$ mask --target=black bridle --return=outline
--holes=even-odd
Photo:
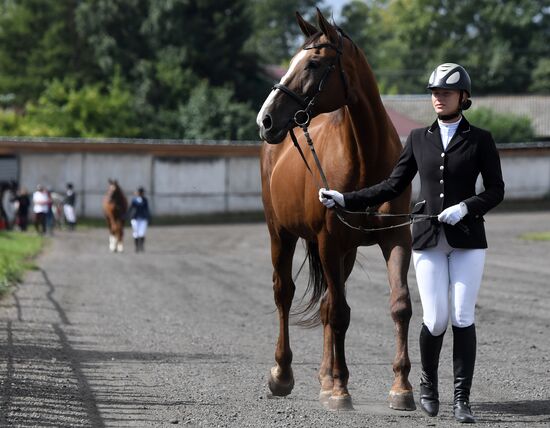
[[[348,100],[348,85],[341,62],[341,57],[343,54],[343,38],[341,30],[338,28],[338,45],[331,43],[325,43],[315,44],[302,48],[305,50],[327,48],[333,49],[336,53],[334,59],[326,68],[317,86],[317,91],[310,97],[303,97],[280,82],[273,86],[272,90],[280,90],[287,95],[299,105],[302,109],[296,111],[293,118],[288,121],[295,124],[303,130],[308,145],[311,151],[324,186],[327,190],[330,189],[327,179],[315,150],[313,143],[308,131],[308,127],[311,119],[311,112],[315,105],[315,101],[318,95],[322,92],[325,82],[332,71],[338,67],[340,73],[340,77],[344,88],[345,99]],[[335,204],[334,207],[337,217],[342,223],[351,228],[363,232],[372,232],[397,228],[410,225],[418,221],[436,219],[438,215],[418,214],[407,213],[405,214],[397,214],[374,212],[353,212],[345,209]],[[367,228],[352,225],[343,218],[342,213],[357,214],[380,217],[405,217],[409,219],[405,222],[389,226],[374,228]],[[294,145],[299,152],[309,172],[315,180],[315,176],[307,161],[294,133],[293,126],[291,126],[289,132]]]
[[[348,86],[341,63],[341,57],[343,53],[343,37],[339,30],[338,46],[332,43],[320,43],[304,47],[303,50],[319,49],[326,48],[333,49],[336,53],[336,55],[331,63],[326,67],[318,84],[316,92],[311,97],[303,97],[280,82],[273,86],[271,90],[280,90],[294,100],[302,109],[295,111],[292,121],[302,128],[310,123],[311,112],[315,105],[315,101],[317,97],[322,91],[325,83],[330,74],[335,68],[339,69],[341,81],[344,87],[345,98],[348,99]]]

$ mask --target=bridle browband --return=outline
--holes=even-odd
[[[333,70],[337,67],[339,68],[340,76],[344,89],[345,99],[348,100],[348,84],[341,63],[341,57],[343,54],[343,36],[347,37],[340,28],[337,28],[339,37],[337,46],[332,43],[322,43],[304,47],[303,50],[327,48],[333,49],[336,53],[335,59],[325,70],[319,82],[316,93],[309,97],[303,97],[280,82],[273,86],[272,90],[280,90],[287,95],[301,107],[301,110],[297,110],[289,123],[293,122],[303,130],[308,145],[311,151],[324,186],[328,191],[329,187],[327,179],[313,145],[313,142],[308,131],[308,126],[311,119],[310,114],[315,104],[316,97],[322,92],[325,81]],[[438,217],[437,215],[405,213],[407,214],[398,214],[374,212],[353,212],[340,207],[336,204],[334,207],[337,218],[345,225],[353,229],[366,233],[392,229],[410,225],[416,222],[426,220],[431,220]],[[376,228],[367,228],[352,225],[344,219],[341,213],[358,214],[380,217],[405,217],[409,219],[405,222],[388,226]],[[292,140],[313,179],[317,181],[298,142],[293,130],[293,126],[291,126],[289,132]]]

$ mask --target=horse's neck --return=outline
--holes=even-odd
[[[348,113],[345,120],[353,139],[354,149],[361,175],[367,181],[361,185],[370,185],[387,177],[395,164],[396,159],[401,150],[401,144],[383,105],[371,69],[366,65],[367,69],[363,75],[367,78],[361,79],[361,85],[356,102],[348,106]]]

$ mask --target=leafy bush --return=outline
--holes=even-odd
[[[181,138],[197,139],[230,140],[257,139],[257,126],[255,122],[256,113],[248,103],[240,103],[233,100],[234,91],[226,87],[210,87],[207,82],[203,80],[192,92],[186,104],[182,105],[179,110],[181,131]]]
[[[138,135],[140,131],[138,120],[133,110],[133,94],[125,88],[119,76],[115,76],[107,88],[100,84],[89,85],[78,89],[73,80],[55,80],[49,84],[36,103],[27,103],[25,115],[18,115],[12,111],[5,111],[0,114],[0,133],[8,135],[67,137],[133,137]]]
[[[531,121],[528,117],[511,114],[498,113],[489,108],[481,107],[467,113],[468,120],[471,124],[481,128],[489,130],[491,132],[496,143],[524,142],[533,140],[535,135]]]

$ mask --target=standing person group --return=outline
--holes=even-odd
[[[450,317],[453,331],[454,412],[455,420],[464,423],[475,423],[469,401],[476,356],[475,306],[483,274],[487,244],[483,216],[503,200],[504,187],[499,156],[491,134],[487,131],[470,125],[461,112],[471,107],[471,83],[469,75],[461,65],[446,62],[437,67],[430,76],[428,87],[432,93],[432,103],[438,119],[429,127],[413,130],[409,136],[399,160],[389,178],[374,186],[346,193],[323,189],[319,191],[320,201],[330,209],[337,204],[349,210],[363,210],[393,199],[405,190],[418,172],[421,184],[420,201],[412,212],[437,216],[437,220],[417,222],[413,226],[413,259],[423,312],[423,321],[419,340],[421,359],[420,403],[422,410],[430,416],[437,416],[439,409],[438,378],[439,356]],[[476,181],[480,173],[483,179],[484,190],[476,195]]]
[[[143,252],[147,228],[151,218],[147,197],[145,197],[145,191],[143,187],[139,187],[135,193],[135,195],[132,200],[129,210],[129,216],[131,219],[131,223],[135,247],[135,252]]]

